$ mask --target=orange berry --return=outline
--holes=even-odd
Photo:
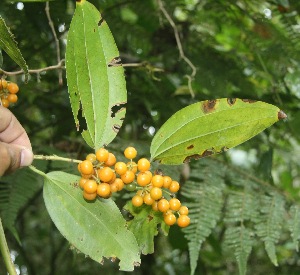
[[[188,207],[184,206],[181,206],[179,210],[179,214],[182,215],[188,215],[189,212]]]
[[[158,202],[158,209],[160,212],[164,212],[168,211],[170,207],[169,208],[169,204],[168,200],[167,200],[163,198],[164,199],[160,199]]]
[[[165,188],[169,188],[170,184],[171,186],[172,181],[171,177],[167,176],[164,176],[163,179],[164,180],[163,187]]]
[[[7,99],[3,98],[2,100],[1,98],[1,105],[6,108],[10,107],[9,106],[9,101]]]
[[[84,188],[84,184],[88,181],[88,179],[82,178],[80,178],[79,184],[82,189]]]
[[[81,173],[86,175],[93,174],[94,170],[93,168],[93,164],[89,161],[87,160],[85,160],[81,162],[80,167],[80,171]]]
[[[87,179],[88,179],[92,178],[93,174],[86,174],[88,175],[84,174],[81,174],[81,177]]]
[[[98,185],[96,181],[91,179],[90,179],[86,181],[84,185],[84,187],[83,187],[85,192],[91,194],[96,192],[97,191],[97,187]]]
[[[115,165],[116,161],[116,158],[114,154],[110,153],[108,155],[108,159],[103,163],[107,166],[111,166]]]
[[[18,96],[15,94],[10,94],[7,96],[7,100],[11,103],[16,103],[18,99]]]
[[[137,164],[134,162],[132,161],[127,163],[128,170],[130,170],[134,173],[138,172],[137,171]]]
[[[135,177],[135,175],[132,171],[128,170],[127,169],[126,173],[121,176],[121,180],[126,184],[128,184],[134,181]]]
[[[134,159],[137,155],[137,150],[133,147],[127,147],[124,151],[124,156],[128,159]]]
[[[99,148],[101,149],[97,150],[96,155],[96,157],[99,162],[103,162],[107,161],[109,154],[108,150],[107,150],[103,148]]]
[[[113,175],[112,179],[108,182],[106,183],[112,184],[116,179],[116,175],[113,171]]]
[[[96,191],[95,193],[88,193],[84,191],[83,192],[83,196],[86,200],[90,201],[95,199],[97,195]]]
[[[154,201],[152,205],[152,210],[157,211],[158,211],[158,202],[156,201]]]
[[[144,203],[148,205],[153,205],[154,201],[151,196],[150,193],[146,193],[143,198],[144,199]]]
[[[118,162],[116,163],[114,168],[116,173],[120,175],[121,175],[125,174],[128,169],[127,170],[127,165],[123,162]]]
[[[169,215],[165,215],[164,218],[164,222],[168,225],[170,226],[175,224],[176,222],[176,218],[174,214],[167,214]]]
[[[172,200],[171,198],[169,202],[170,206],[170,209],[176,211],[178,211],[180,209],[181,205],[180,199],[179,201],[177,198],[172,198]]]
[[[114,181],[114,182],[110,184],[111,192],[114,193],[118,191],[119,191],[118,188],[118,183]]]
[[[12,82],[8,83],[7,87],[8,91],[12,94],[14,94],[18,93],[19,89],[18,85],[15,83]]]
[[[139,196],[140,195],[135,195],[132,199],[132,204],[136,207],[137,207],[141,206],[144,202],[143,197]]]
[[[0,90],[8,88],[7,87],[7,85],[8,85],[6,80],[2,79],[0,79]]]
[[[149,176],[150,175],[144,172],[140,172],[137,176],[137,182],[139,185],[143,187],[149,184],[150,184],[151,180],[151,177]]]
[[[96,155],[92,153],[91,153],[86,156],[86,160],[88,160],[92,163],[96,161]]]
[[[176,181],[172,181],[171,185],[170,183],[169,189],[172,193],[176,193],[180,188],[180,186],[178,182]]]
[[[150,194],[154,201],[155,200],[159,200],[162,196],[162,192],[161,188],[157,187],[153,187],[150,191]]]
[[[100,169],[98,169],[98,178],[103,182],[108,182],[112,180],[113,178],[114,173],[112,169],[109,167],[104,167]]]
[[[153,186],[156,187],[162,187],[164,183],[163,177],[160,175],[155,175],[153,176],[151,181]]]
[[[182,227],[187,227],[190,223],[190,218],[186,215],[180,215],[178,219],[177,218],[177,222],[178,226],[184,228]]]
[[[150,169],[150,164],[149,160],[145,158],[141,158],[138,162],[137,165],[138,165],[137,167],[139,171],[144,172]]]
[[[120,178],[116,178],[114,182],[112,183],[117,184],[118,188],[118,191],[121,191],[124,187],[124,183]]]
[[[97,188],[97,193],[100,197],[105,198],[107,198],[111,196],[111,188],[109,184],[107,183],[100,183]]]

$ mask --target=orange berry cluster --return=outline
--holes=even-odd
[[[150,163],[148,159],[144,158],[139,159],[137,163],[132,160],[137,156],[137,150],[133,147],[127,147],[124,152],[124,155],[130,162],[117,162],[116,157],[110,152],[103,148],[99,149],[96,153],[87,155],[86,159],[78,164],[78,169],[82,176],[79,182],[80,187],[83,189],[83,195],[86,200],[94,200],[98,196],[104,198],[109,198],[114,192],[121,191],[125,186],[128,191],[134,191],[138,189],[137,193],[132,199],[132,203],[136,208],[144,204],[152,206],[152,210],[162,212],[164,216],[164,220],[167,225],[172,225],[176,223],[181,227],[189,226],[190,220],[188,216],[188,207],[182,206],[180,201],[169,193],[174,194],[179,190],[180,186],[178,182],[171,179],[171,177],[162,175],[159,171],[153,174],[150,170]],[[164,199],[163,192],[170,195],[170,200]]]
[[[0,102],[2,106],[8,108],[11,103],[16,103],[18,99],[18,97],[16,94],[18,93],[19,89],[18,85],[16,83],[10,82],[5,81],[7,80],[1,79],[0,80],[0,97],[1,101]]]

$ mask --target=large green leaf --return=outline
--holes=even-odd
[[[130,200],[124,208],[130,212],[134,217],[132,220],[128,221],[128,229],[132,231],[136,238],[140,248],[142,254],[144,255],[154,253],[154,238],[158,233],[158,224],[164,224],[162,212],[153,211],[151,207],[146,205],[139,207],[134,207]],[[162,230],[166,236],[168,234],[169,226],[162,226]]]
[[[80,177],[62,172],[52,172],[46,175],[44,189],[44,198],[47,209],[54,223],[65,238],[77,249],[96,261],[101,262],[103,257],[120,258],[120,270],[131,271],[136,266],[140,264],[139,249],[135,238],[131,231],[126,228],[126,224],[124,219],[115,203],[111,199],[105,200],[97,200],[93,202],[87,202],[83,199],[82,192],[77,185]]]
[[[117,134],[122,124],[126,110],[123,106],[127,101],[126,86],[123,67],[120,62],[119,53],[112,35],[106,22],[102,19],[100,14],[94,6],[86,1],[76,1],[76,10],[70,26],[68,37],[66,53],[66,67],[68,87],[73,114],[77,128],[79,127],[79,123],[78,116],[81,102],[82,112],[86,121],[87,129],[82,133],[85,140],[91,147],[97,149],[111,142]]]
[[[14,39],[13,35],[9,29],[6,25],[4,20],[0,15],[0,47],[21,67],[25,74],[27,81],[28,75],[28,68],[26,63],[19,49],[15,40]]]
[[[263,102],[248,100],[222,98],[224,99],[208,100],[196,103],[186,107],[177,112],[162,126],[153,139],[150,150],[152,160],[158,160],[162,163],[167,164],[180,164],[188,161],[192,158],[196,159],[224,151],[240,144],[251,138],[259,133],[279,120],[287,116],[275,106]]]

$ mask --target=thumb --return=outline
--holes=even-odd
[[[33,154],[31,150],[25,147],[19,145],[11,144],[0,142],[0,176],[8,173],[12,172],[21,167],[30,165],[32,163],[33,159]]]

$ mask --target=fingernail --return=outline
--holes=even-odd
[[[32,151],[26,148],[24,148],[23,150],[22,148],[21,155],[21,160],[20,165],[21,167],[28,166],[32,163],[33,159],[33,155]]]

